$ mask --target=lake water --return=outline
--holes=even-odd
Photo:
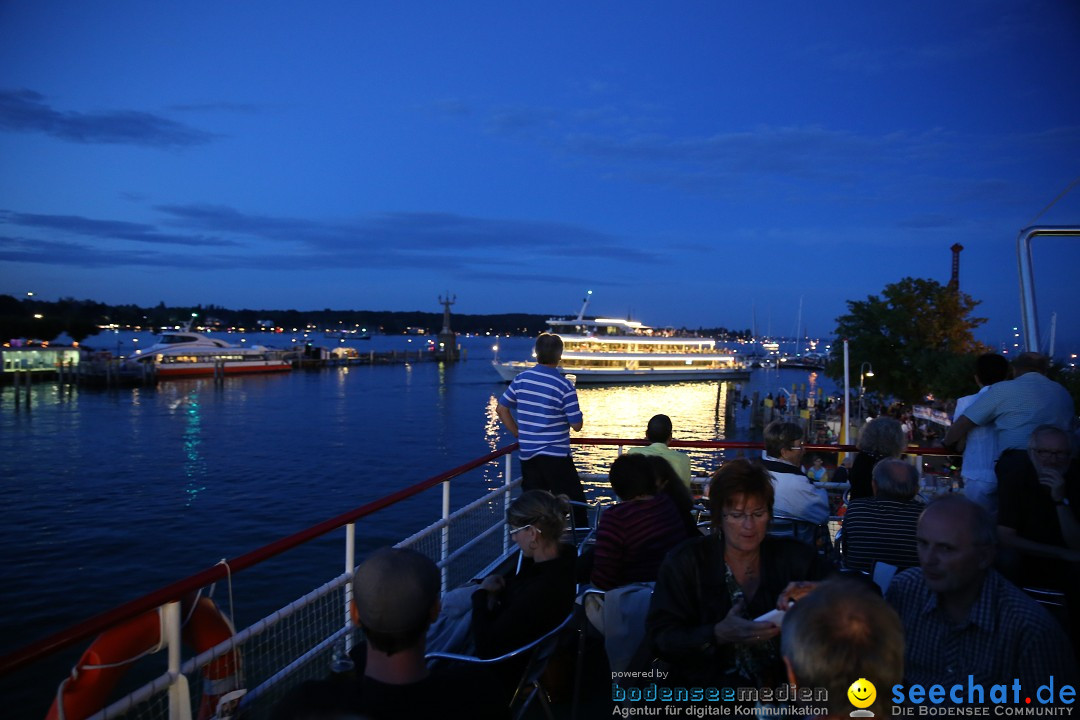
[[[447,367],[434,362],[341,368],[228,378],[219,386],[210,379],[166,380],[153,387],[118,389],[59,388],[52,382],[33,387],[30,404],[16,407],[11,387],[0,390],[0,511],[0,557],[4,580],[0,588],[0,652],[6,653],[85,618],[181,578],[509,444],[493,412],[504,385],[490,366],[493,338],[462,338],[467,360]],[[717,409],[717,395],[734,390],[729,384],[693,383],[649,386],[585,387],[578,389],[587,437],[641,437],[649,417],[662,411],[672,417],[679,440],[749,439],[749,411],[738,410],[731,425]],[[243,623],[264,615],[341,571],[342,539],[336,535],[241,575],[236,586],[237,613]],[[359,527],[359,553],[399,540],[439,516],[439,494],[435,491]],[[34,669],[40,685],[0,680],[0,694],[31,718],[43,715],[52,694],[79,650]],[[810,372],[756,370],[743,392],[777,393],[779,387],[806,386]],[[453,504],[459,505],[502,481],[493,467],[454,483]],[[89,339],[87,344],[125,354],[153,343],[150,334],[111,333]],[[424,338],[378,337],[349,343],[362,350],[423,349]],[[574,451],[579,469],[603,473],[611,452]],[[500,339],[500,357],[522,359],[530,354],[531,338]],[[256,335],[247,341],[288,347],[293,337]],[[706,471],[704,456],[697,456],[694,469]],[[318,336],[316,344],[336,343]]]

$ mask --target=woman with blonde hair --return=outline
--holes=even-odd
[[[469,654],[484,658],[496,657],[521,647],[545,634],[566,618],[573,606],[576,589],[576,552],[573,546],[561,542],[571,505],[565,495],[555,496],[545,490],[529,490],[510,503],[506,517],[510,535],[522,553],[522,561],[507,573],[487,576],[478,587],[472,583],[443,594],[441,612],[427,633],[427,651]]]
[[[548,632],[566,618],[573,606],[576,587],[575,571],[576,551],[572,545],[561,542],[571,507],[565,494],[556,497],[546,490],[529,490],[513,501],[506,512],[510,535],[525,557],[520,567],[505,574],[488,576],[472,595],[472,631],[478,657],[494,657],[522,646]]]

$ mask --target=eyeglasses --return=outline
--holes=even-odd
[[[723,517],[724,517],[738,524],[743,523],[748,517],[754,522],[759,522],[768,516],[768,510],[762,509],[749,513],[739,511],[727,513],[723,513]]]
[[[1072,453],[1068,450],[1056,450],[1035,448],[1034,453],[1042,457],[1068,458]]]
[[[509,532],[509,536],[513,536],[517,533],[526,529],[526,528],[533,527],[534,531],[539,534],[542,531],[538,528],[534,527],[530,524],[529,524],[514,528],[510,528]]]

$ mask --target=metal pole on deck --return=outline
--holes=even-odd
[[[169,720],[191,720],[190,694],[186,676],[181,673],[181,660],[180,603],[174,600],[161,608],[162,616],[162,633],[168,649],[168,673],[171,680],[168,690]]]
[[[504,486],[509,486],[512,481],[512,453],[508,453],[505,457]],[[510,542],[509,528],[508,524],[504,523],[504,539],[503,552],[505,553],[509,550]],[[510,505],[510,491],[504,492],[503,503],[503,517],[505,517]]]
[[[352,596],[352,579],[356,565],[355,560],[355,523],[348,523],[346,527],[345,572],[348,579],[345,585],[344,600],[344,622],[346,627],[350,626],[352,622],[351,610]],[[350,632],[345,635],[345,655],[349,658],[353,645],[353,634]]]
[[[448,577],[448,568],[446,563],[449,553],[449,526],[447,522],[450,512],[450,481],[447,480],[442,483],[442,516],[444,524],[441,530],[440,567],[441,565],[441,588],[443,593],[447,591]]]
[[[849,346],[848,341],[845,337],[843,341],[844,388],[844,410],[842,427],[841,432],[841,444],[849,444],[849,422],[850,400],[849,357]]]

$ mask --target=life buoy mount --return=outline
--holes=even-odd
[[[103,708],[120,679],[133,662],[164,647],[164,635],[160,611],[151,611],[106,630],[93,641],[73,668],[70,676],[61,683],[46,720],[83,720]],[[234,633],[232,625],[210,598],[193,595],[181,600],[181,617],[186,618],[182,627],[182,640],[199,654],[229,639]],[[239,688],[241,666],[239,650],[234,648],[203,666],[203,692],[197,716],[201,720],[208,720],[215,715],[218,698]]]

